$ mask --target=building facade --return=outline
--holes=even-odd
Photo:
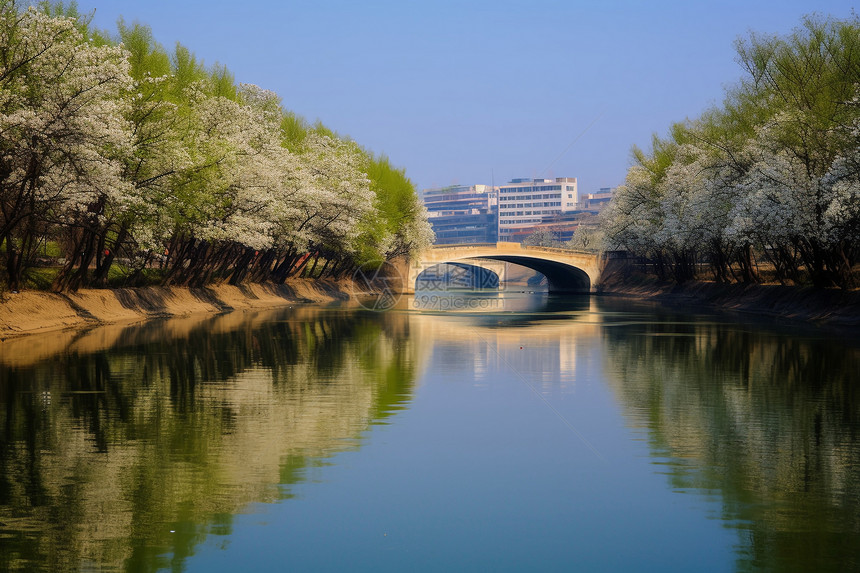
[[[424,190],[422,194],[424,203],[428,211],[428,219],[436,235],[435,244],[486,243],[498,241],[497,195],[493,187],[485,185],[473,185],[471,186],[453,186]]]
[[[579,202],[576,178],[558,178],[554,179],[516,179],[498,188],[498,236],[500,241],[514,240],[526,230],[537,226],[561,214],[576,210]]]
[[[585,194],[580,197],[578,209],[597,212],[604,208],[611,200],[614,196],[615,188],[600,188],[598,192],[596,193]]]
[[[565,177],[552,179],[515,179],[504,185],[495,188],[487,185],[453,186],[423,190],[422,194],[432,228],[436,234],[436,244],[483,243],[502,241],[520,242],[534,232],[544,229],[549,230],[562,241],[568,240],[579,225],[595,225],[594,216],[610,201],[614,193],[615,188],[601,188],[598,193],[579,194],[576,178]]]

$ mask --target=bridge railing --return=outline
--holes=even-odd
[[[431,247],[433,249],[457,249],[462,248],[469,249],[477,247],[496,247],[498,243],[456,243],[452,244],[436,244]]]
[[[559,253],[566,254],[574,253],[575,254],[582,254],[586,255],[595,256],[600,253],[596,251],[588,251],[577,249],[570,249],[554,247],[532,246],[528,247],[523,247],[524,250],[539,251]]]
[[[576,249],[571,249],[555,247],[531,246],[524,246],[520,243],[510,242],[499,242],[497,243],[465,243],[443,244],[432,245],[432,249],[459,250],[469,250],[477,248],[493,248],[520,249],[526,251],[551,252],[562,254],[580,254],[594,256],[601,254],[596,251],[588,251]]]

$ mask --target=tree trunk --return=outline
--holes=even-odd
[[[249,265],[250,265],[257,253],[254,249],[246,248],[243,254],[237,259],[232,273],[229,279],[229,284],[235,286],[241,283],[247,273]]]
[[[19,252],[10,236],[6,234],[5,241],[6,247],[7,279],[9,288],[12,292],[16,292],[20,290],[20,281],[21,259]]]
[[[70,291],[77,291],[86,282],[86,275],[95,256],[95,235],[90,231],[85,231],[85,235],[84,248],[81,253],[79,268],[70,277],[67,286]]]
[[[111,266],[116,256],[117,252],[126,239],[128,232],[128,227],[126,223],[122,223],[118,232],[112,248],[108,249],[104,256],[96,268],[93,278],[93,285],[97,287],[102,287],[106,286],[108,273]],[[99,251],[105,247],[105,238],[106,233],[104,233],[100,242]]]
[[[748,243],[744,245],[739,254],[739,262],[741,265],[742,278],[744,283],[754,283],[761,282],[754,267],[752,252],[752,245]]]
[[[320,271],[319,276],[321,278],[325,276],[326,271],[330,265],[331,261],[331,259],[326,256],[325,259],[326,262]]]
[[[307,274],[308,278],[313,278],[315,269],[316,269],[319,260],[321,255],[320,251],[316,251],[316,256],[315,256],[313,264]]]
[[[298,262],[298,266],[292,270],[291,275],[300,276],[303,270],[307,264],[311,256],[311,253],[306,253],[300,257]]]

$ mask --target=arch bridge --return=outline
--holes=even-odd
[[[601,257],[598,253],[543,247],[530,247],[510,242],[498,243],[437,245],[425,251],[418,260],[410,264],[404,287],[405,292],[414,292],[416,281],[421,273],[437,264],[461,262],[467,264],[473,259],[504,261],[530,268],[543,274],[547,278],[549,293],[593,293],[600,277],[601,265]]]

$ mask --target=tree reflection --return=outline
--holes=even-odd
[[[855,570],[860,564],[860,456],[857,374],[860,355],[858,348],[834,345],[831,339],[797,333],[689,320],[679,316],[674,320],[620,324],[605,328],[607,372],[633,426],[646,427],[653,455],[675,490],[719,495],[723,505],[722,519],[738,530],[738,569],[744,570],[806,571]]]
[[[265,313],[224,315],[199,321],[166,321],[102,333],[83,334],[50,360],[0,367],[0,570],[70,570],[82,568],[123,568],[131,571],[178,570],[207,536],[230,533],[233,516],[252,502],[272,502],[290,497],[290,485],[304,481],[308,468],[339,451],[359,446],[362,432],[409,402],[421,355],[403,314],[377,314],[303,309]],[[100,336],[110,342],[99,352],[79,351]]]

